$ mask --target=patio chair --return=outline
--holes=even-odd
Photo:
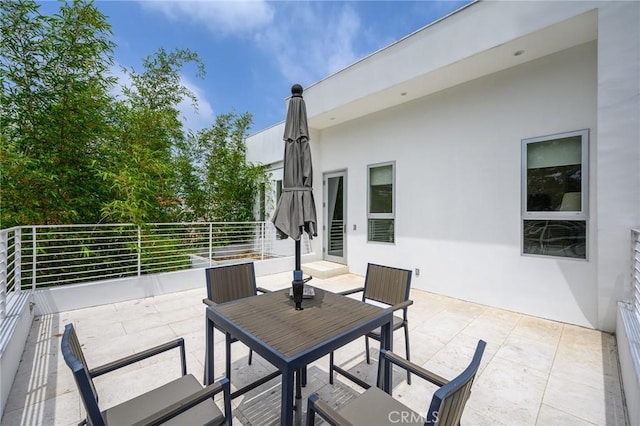
[[[466,369],[455,378],[449,381],[437,375],[386,350],[381,351],[378,373],[380,377],[381,370],[380,365],[385,359],[411,372],[415,375],[434,384],[439,387],[433,395],[426,415],[417,413],[378,388],[372,386],[362,394],[351,400],[337,410],[332,409],[327,403],[320,400],[317,394],[311,395],[308,400],[306,426],[314,426],[316,413],[330,425],[363,425],[386,424],[454,426],[459,425],[465,405],[471,393],[471,387],[480,364],[486,343],[480,339],[477,346],[471,362]]]
[[[108,425],[145,425],[172,424],[176,425],[195,424],[219,425],[224,424],[231,425],[230,383],[228,379],[224,378],[204,388],[193,375],[187,374],[185,354],[184,339],[180,338],[92,369],[88,368],[81,346],[72,324],[67,324],[62,338],[61,349],[65,361],[72,372],[87,414],[86,420],[80,423],[97,426]],[[100,406],[97,392],[93,382],[94,378],[175,348],[180,348],[182,373],[181,377],[166,384],[115,406],[102,410]],[[214,396],[221,392],[224,396],[224,413],[222,413],[214,401]]]
[[[402,310],[402,317],[394,315],[393,330],[404,328],[406,360],[410,360],[410,348],[407,313],[408,307],[414,302],[409,299],[412,272],[409,270],[368,263],[364,287],[341,292],[340,294],[347,295],[362,292],[362,302],[368,302],[375,301],[396,311]],[[369,338],[379,341],[381,340],[381,329],[379,328],[365,335],[366,362],[370,364]],[[333,351],[330,355],[330,364],[329,368],[330,378],[330,384],[333,384],[333,376],[334,370],[344,374],[343,370],[334,367],[334,356]],[[411,384],[410,372],[407,371],[407,383]]]
[[[209,306],[256,295],[258,291],[264,293],[270,291],[256,286],[255,271],[253,262],[247,262],[245,263],[211,267],[205,270],[206,278],[207,298],[203,299],[203,303]],[[248,364],[251,365],[252,361],[252,349],[249,352]],[[238,341],[234,337],[232,343]]]

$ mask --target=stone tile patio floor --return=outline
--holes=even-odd
[[[445,377],[453,377],[469,362],[478,339],[484,339],[488,343],[480,370],[462,420],[464,425],[625,425],[624,401],[621,390],[615,337],[609,334],[449,298],[413,289],[410,296],[415,302],[409,312],[412,361]],[[201,289],[95,307],[35,318],[7,403],[1,425],[77,425],[84,413],[73,379],[60,353],[60,337],[66,323],[74,322],[88,362],[93,367],[180,336],[185,337],[188,371],[199,378],[203,377],[205,310],[201,300],[207,294]],[[174,378],[180,374],[177,350],[99,378],[95,381],[102,407],[109,407]],[[233,401],[234,424],[251,425],[278,424],[280,380],[275,379]],[[328,384],[328,356],[308,366],[308,386],[303,389],[303,407],[306,411],[306,397],[313,391],[337,407],[363,390],[339,375],[333,385]],[[248,349],[240,342],[232,345],[232,388],[240,387],[273,369],[263,358],[254,355],[253,365],[247,366]],[[406,384],[406,376],[398,371],[394,376],[394,396],[419,413],[424,414],[435,387],[415,377],[411,386]],[[364,363],[364,339],[359,339],[336,352],[336,361],[371,383],[375,383],[376,363]],[[362,286],[363,276],[347,274],[325,280],[313,279],[313,285],[334,291]],[[258,285],[272,289],[285,288],[290,280],[290,273],[258,277]],[[216,334],[216,377],[223,375],[224,341],[222,334]],[[403,332],[395,334],[394,348],[404,356]],[[387,419],[381,419],[380,424],[391,424]]]

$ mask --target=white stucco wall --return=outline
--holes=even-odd
[[[247,161],[252,163],[271,164],[283,161],[284,147],[283,137],[284,131],[284,122],[272,126],[257,133],[252,135],[246,140],[247,154]]]
[[[348,169],[348,261],[351,272],[364,273],[368,261],[421,270],[413,279],[413,287],[517,311],[593,327],[597,324],[595,251],[591,253],[589,261],[521,256],[521,139],[588,128],[591,132],[590,148],[593,155],[597,143],[596,120],[596,43],[587,44],[464,84],[394,108],[323,131],[319,142],[323,170]],[[396,245],[366,243],[366,176],[367,164],[396,160]],[[589,245],[593,248],[596,225],[592,222],[589,228]],[[595,162],[592,154],[590,182],[595,182]],[[592,211],[596,201],[594,196],[590,200]]]
[[[601,3],[593,1],[487,1],[472,4],[438,22],[418,31],[305,89],[308,113],[313,116],[335,117],[337,123],[344,116],[351,117],[360,116],[381,102],[396,104],[406,102],[397,95],[407,90],[407,98],[413,98],[443,87],[450,87],[468,80],[471,73],[476,77],[492,73],[506,62],[517,64],[575,45],[575,38],[589,37],[578,26],[555,33],[545,33],[537,40],[545,42],[531,44],[525,42],[509,52],[503,51],[504,46],[511,50],[511,42],[529,34],[546,29],[558,23],[592,11]],[[522,48],[527,49],[526,55],[514,58],[510,53]],[[471,59],[473,68],[455,66]]]
[[[322,208],[322,192],[318,185],[323,172],[348,169],[348,263],[351,270],[363,274],[368,261],[391,263],[422,271],[413,281],[416,287],[513,310],[609,331],[615,330],[617,300],[627,300],[630,288],[629,229],[640,227],[640,1],[499,2],[483,0],[412,35],[305,89],[310,126],[315,130],[312,142],[318,210]],[[586,128],[590,129],[589,224],[589,261],[520,256],[520,139]],[[393,246],[366,243],[366,164],[391,160],[397,161],[397,243]],[[282,130],[276,126],[251,137],[250,154],[258,161],[272,163],[279,160]],[[517,49],[525,49],[524,56],[512,56]],[[317,251],[322,242],[321,237],[313,242]]]
[[[628,300],[631,284],[630,229],[640,226],[640,1],[628,2],[609,2],[598,10],[598,131],[597,162],[598,173],[595,191],[598,195],[597,213],[598,221],[598,267],[597,271],[598,293],[598,329],[613,330],[616,318],[617,300]]]
[[[247,152],[247,161],[268,165],[270,170],[272,183],[267,198],[265,220],[271,221],[277,203],[275,181],[283,179],[283,171],[284,143],[283,139],[284,131],[284,122],[283,122],[252,135],[246,140]],[[318,226],[319,235],[309,241],[311,253],[305,257],[306,261],[320,260],[322,256],[322,233],[323,219],[321,211],[322,205],[322,154],[319,148],[320,144],[320,133],[313,129],[309,129],[311,152],[313,163],[313,181],[314,185],[313,192],[316,201]],[[286,247],[293,240],[277,240],[272,250],[278,254],[278,247],[283,246],[283,252],[288,252],[291,247]]]
[[[34,316],[34,312],[30,304],[32,300],[31,294],[25,291],[16,293],[14,297],[8,305],[7,314],[0,324],[0,417],[4,413],[8,400],[11,389],[14,383],[14,379],[22,360],[22,356],[31,327]]]

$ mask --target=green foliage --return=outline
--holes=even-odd
[[[198,156],[192,164],[202,164],[201,168],[193,170],[187,181],[192,182],[197,175],[202,179],[201,190],[191,191],[188,205],[193,206],[193,213],[208,221],[220,221],[239,222],[255,220],[255,205],[259,195],[261,186],[267,181],[268,175],[264,166],[247,163],[245,141],[251,122],[251,115],[228,113],[217,116],[215,124],[210,128],[199,132],[191,145],[195,147],[192,152]]]
[[[263,167],[246,164],[244,141],[251,122],[251,115],[222,114],[211,127],[194,135],[186,133],[180,120],[179,104],[187,99],[197,106],[197,98],[181,81],[181,73],[186,66],[195,66],[196,77],[204,76],[204,66],[196,53],[184,48],[168,52],[161,48],[144,60],[142,71],[122,69],[129,84],[116,96],[116,79],[112,74],[114,44],[109,23],[91,1],[81,0],[60,3],[59,13],[51,16],[41,14],[34,0],[0,2],[0,79],[2,83],[0,102],[0,227],[21,225],[116,222],[137,224],[191,220],[254,221],[254,207],[260,186],[267,180]]]
[[[101,144],[109,135],[108,117],[111,104],[109,92],[115,80],[106,74],[112,61],[113,44],[109,39],[111,32],[108,22],[90,2],[79,1],[62,4],[57,15],[45,16],[38,13],[39,6],[33,1],[6,1],[0,3],[0,29],[3,36],[0,42],[0,76],[2,83],[0,126],[2,133],[0,156],[2,168],[2,227],[23,224],[97,222],[101,206],[109,192],[95,172],[95,160],[101,158]]]
[[[183,143],[184,134],[179,117],[178,105],[185,97],[196,103],[195,95],[182,85],[180,79],[180,69],[190,62],[197,64],[199,77],[204,74],[204,68],[197,54],[187,50],[177,50],[168,54],[162,48],[145,59],[143,73],[138,73],[132,69],[122,69],[133,84],[123,88],[124,99],[117,101],[114,136],[111,142],[111,167],[100,174],[104,180],[111,183],[115,198],[103,206],[102,211],[108,221],[142,223],[174,220],[180,200],[178,196],[176,164],[181,159],[173,157]]]
[[[184,243],[178,233],[167,234],[161,227],[147,226],[142,229],[142,237],[140,250],[141,268],[143,273],[147,273],[168,272],[187,269],[191,268],[191,259],[184,247]]]

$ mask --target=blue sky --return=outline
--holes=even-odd
[[[210,126],[218,114],[234,111],[238,113],[248,112],[253,115],[252,133],[283,121],[286,113],[285,98],[289,95],[292,83],[300,83],[305,87],[320,80],[464,5],[470,1],[260,1],[148,1],[96,1],[97,6],[109,19],[116,45],[114,74],[121,75],[120,66],[131,67],[140,72],[142,60],[160,47],[170,50],[177,48],[187,48],[197,52],[205,63],[206,73],[203,79],[196,78],[194,69],[184,68],[182,80],[199,98],[199,107],[196,112],[188,102],[181,106],[185,124],[194,130]],[[50,13],[57,9],[56,2],[42,2],[43,12]]]

